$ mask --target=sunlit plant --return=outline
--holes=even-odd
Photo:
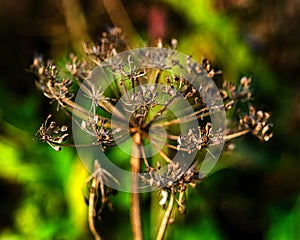
[[[177,42],[174,38],[169,46],[165,48],[159,39],[156,47],[130,50],[126,44],[120,29],[114,28],[93,43],[84,43],[85,56],[81,58],[72,53],[66,66],[58,68],[52,60],[44,61],[40,56],[34,59],[31,69],[37,76],[36,85],[51,102],[57,104],[57,110],[61,110],[72,119],[72,135],[66,125],[59,126],[49,115],[36,134],[36,138],[49,144],[54,150],[59,151],[63,145],[76,147],[83,162],[92,173],[85,183],[90,188],[89,201],[89,228],[96,239],[101,239],[101,234],[96,227],[96,223],[101,225],[101,213],[103,208],[110,205],[109,199],[114,190],[131,192],[131,220],[133,239],[143,239],[141,216],[140,196],[142,192],[159,191],[159,197],[156,202],[165,210],[155,239],[163,239],[168,225],[173,221],[171,215],[176,211],[184,215],[186,207],[185,198],[188,188],[194,188],[206,176],[217,160],[222,149],[233,139],[251,133],[262,141],[268,141],[272,136],[270,119],[270,114],[256,109],[252,104],[252,93],[251,78],[242,77],[238,85],[225,81],[219,89],[212,80],[222,72],[213,69],[210,62],[206,59],[199,65],[191,57],[176,52]],[[108,149],[118,152],[124,152],[127,157],[122,160],[130,163],[130,175],[123,175],[107,162],[105,153]],[[82,149],[87,149],[91,156],[82,155]],[[113,158],[110,161],[114,164],[120,163]],[[225,116],[225,112],[230,112],[230,118]]]

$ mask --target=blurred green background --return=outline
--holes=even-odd
[[[168,239],[256,239],[281,240],[300,239],[300,133],[300,2],[296,0],[255,1],[251,0],[190,0],[186,1],[172,0],[155,1],[107,0],[24,0],[18,1],[0,0],[0,189],[0,239],[92,239],[87,222],[87,210],[82,191],[83,183],[88,174],[77,157],[75,150],[65,148],[58,154],[47,145],[32,141],[34,133],[50,112],[54,113],[56,106],[52,106],[34,86],[34,77],[27,70],[35,54],[43,54],[44,58],[63,59],[72,51],[79,52],[82,40],[97,38],[100,33],[115,25],[122,27],[130,46],[137,47],[149,44],[159,37],[168,43],[173,36],[179,40],[179,51],[191,55],[200,62],[204,57],[211,60],[216,69],[222,69],[224,80],[236,82],[244,75],[252,77],[254,82],[255,104],[261,109],[271,112],[274,125],[274,136],[269,143],[262,143],[250,136],[235,141],[237,147],[233,153],[224,153],[212,173],[188,196],[187,213],[184,217],[177,216],[175,223],[168,230]],[[103,221],[100,227],[105,239],[130,239],[129,211],[129,195],[120,192],[113,200],[114,210],[104,212]],[[143,223],[147,229],[149,209],[143,212]],[[57,113],[54,118],[59,122],[66,121],[62,114]]]

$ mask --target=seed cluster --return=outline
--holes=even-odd
[[[150,186],[161,187],[166,188],[164,189],[169,189],[173,188],[178,190],[179,191],[185,191],[186,187],[186,184],[195,183],[201,180],[199,172],[196,168],[197,168],[196,164],[192,165],[188,170],[183,170],[180,166],[179,162],[176,163],[168,164],[166,173],[159,173],[160,169],[160,167],[157,169],[153,167],[149,166],[146,171],[146,175],[147,176],[142,179],[150,185]]]

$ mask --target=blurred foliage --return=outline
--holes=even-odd
[[[82,183],[87,174],[83,167],[77,166],[80,162],[74,159],[74,153],[67,149],[61,155],[49,150],[46,146],[42,146],[32,141],[32,135],[14,127],[8,123],[2,122],[2,127],[5,128],[5,135],[1,136],[0,140],[1,154],[0,159],[1,167],[0,172],[2,188],[1,189],[1,199],[2,203],[1,214],[1,228],[3,239],[53,239],[57,238],[77,239],[81,239],[80,235],[86,232],[85,226],[86,216],[86,207],[84,206],[81,188]],[[78,230],[73,231],[74,227]]]
[[[267,237],[268,239],[277,240],[294,239],[298,239],[300,235],[299,223],[300,215],[300,205],[299,196],[298,199],[294,207],[289,213],[283,212],[276,208],[273,208],[270,210],[273,221],[273,223],[268,232]]]
[[[120,25],[128,33],[129,45],[140,46],[144,44],[141,40],[152,42],[159,36],[167,42],[174,36],[179,40],[179,51],[190,54],[199,62],[204,57],[210,59],[215,67],[222,69],[224,80],[236,81],[243,75],[252,76],[255,86],[255,99],[260,107],[272,112],[274,123],[274,139],[265,145],[250,138],[236,140],[236,149],[231,153],[224,153],[214,171],[195,191],[190,191],[186,216],[176,216],[174,225],[168,231],[170,239],[276,239],[299,239],[300,207],[299,203],[300,167],[299,163],[300,121],[300,72],[299,68],[300,10],[299,1],[263,1],[203,0],[177,1],[173,0],[155,1],[115,1],[125,10],[112,9],[106,11],[108,1],[66,1],[34,0],[18,1],[0,0],[0,37],[1,41],[0,104],[0,239],[91,239],[87,223],[87,209],[84,202],[82,184],[88,174],[73,150],[65,148],[58,154],[46,145],[32,141],[33,134],[49,112],[55,112],[55,106],[51,106],[35,88],[33,76],[26,72],[34,54],[41,54],[58,60],[65,57],[69,51],[77,51],[80,42],[89,36],[93,38],[114,24]],[[99,225],[106,239],[130,239],[129,207],[129,194],[118,193],[113,200],[114,212],[106,211]],[[153,221],[148,206],[153,211],[157,210],[158,198],[151,201],[144,196],[145,228]],[[64,120],[64,116],[57,114],[55,119]]]

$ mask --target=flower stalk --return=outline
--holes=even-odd
[[[171,190],[170,195],[170,199],[168,205],[168,206],[165,212],[157,235],[156,240],[161,240],[163,239],[166,232],[167,227],[169,223],[170,217],[173,210],[174,205],[174,201],[175,197],[174,190]]]
[[[143,239],[142,228],[141,220],[140,199],[140,194],[137,192],[138,188],[138,182],[139,180],[137,175],[140,171],[140,158],[136,156],[141,156],[140,148],[141,142],[141,137],[139,132],[136,132],[133,137],[132,154],[130,161],[131,171],[133,174],[131,181],[131,187],[132,191],[131,196],[131,209],[130,214],[132,226],[133,239],[136,240],[141,240]]]

